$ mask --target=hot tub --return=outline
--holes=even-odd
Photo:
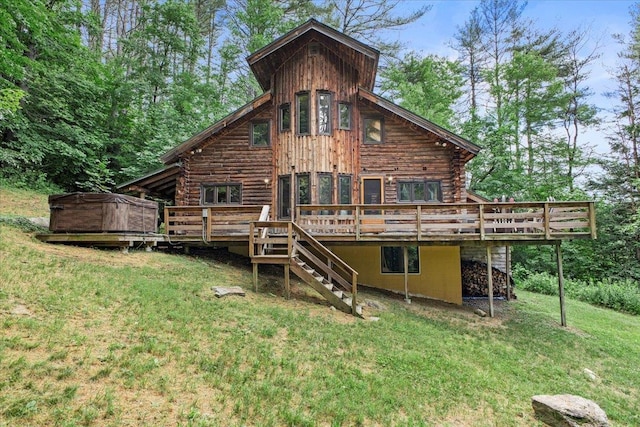
[[[120,194],[108,193],[72,193],[49,196],[50,218],[49,231],[56,233],[102,233],[106,232],[135,233],[157,233],[157,226],[158,206],[157,202]]]

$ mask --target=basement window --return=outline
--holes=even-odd
[[[204,184],[201,188],[201,205],[207,205],[232,204],[241,204],[241,184]]]
[[[381,273],[389,273],[404,274],[404,251],[403,247],[381,247]],[[419,253],[417,246],[407,246],[408,260],[408,273],[413,274],[418,274],[420,270]]]

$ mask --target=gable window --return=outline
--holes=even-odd
[[[398,202],[442,202],[442,196],[441,185],[440,181],[428,181],[419,180],[415,181],[398,181]]]
[[[351,105],[347,103],[340,102],[338,105],[338,113],[339,117],[338,119],[339,125],[339,129],[344,130],[351,130]]]
[[[241,204],[241,184],[203,184],[201,190],[201,204],[204,205],[229,204]]]
[[[289,131],[291,127],[291,107],[289,103],[286,103],[279,106],[279,132]]]
[[[268,121],[262,121],[258,122],[251,122],[251,146],[257,146],[262,147],[270,145],[270,127]]]
[[[381,273],[404,273],[404,251],[403,247],[381,247]],[[419,273],[420,269],[419,255],[418,246],[407,246],[408,262],[408,273]]]
[[[369,144],[375,144],[383,142],[383,122],[382,118],[378,117],[368,117],[363,119],[364,137],[364,143]]]
[[[331,93],[323,91],[319,91],[317,94],[317,110],[318,134],[323,135],[331,135]]]
[[[303,135],[310,134],[310,97],[308,92],[301,92],[296,95],[296,115],[297,133]]]

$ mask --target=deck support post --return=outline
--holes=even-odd
[[[511,262],[510,249],[510,245],[506,245],[505,247],[506,253],[505,259],[506,275],[507,276],[506,281],[507,286],[506,291],[506,295],[507,301],[511,301]]]
[[[253,279],[254,291],[257,292],[258,292],[258,263],[253,262],[255,263],[252,264],[253,270]]]
[[[561,326],[566,327],[567,325],[566,320],[565,299],[564,294],[563,271],[562,261],[561,242],[557,241],[555,245],[556,247],[557,269],[558,278],[559,294],[560,304],[561,322]]]
[[[408,268],[409,264],[408,255],[408,248],[407,246],[403,246],[403,250],[404,272],[404,280],[405,298],[405,302],[407,303],[411,303],[411,300],[409,296],[408,287]]]
[[[285,297],[286,299],[290,299],[290,265],[285,263],[284,268],[284,275],[285,283],[284,281],[285,287]]]
[[[494,312],[493,289],[492,265],[491,246],[486,246],[487,266],[487,275],[488,289],[489,307],[489,311],[490,317],[494,317]]]

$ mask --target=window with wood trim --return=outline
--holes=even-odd
[[[241,184],[203,184],[201,188],[201,205],[207,205],[232,204],[241,204],[242,187]]]
[[[317,112],[318,134],[321,135],[330,135],[332,130],[331,103],[332,97],[330,92],[324,91],[317,91]]]
[[[328,173],[318,173],[318,204],[332,204],[333,196],[333,178],[332,174]]]
[[[404,251],[403,247],[381,247],[381,273],[389,273],[404,274]],[[420,261],[418,246],[407,246],[408,262],[408,274],[418,274],[420,271]]]
[[[339,175],[338,180],[338,204],[352,204],[352,175]]]
[[[309,92],[303,92],[296,94],[296,130],[297,134],[304,135],[310,134],[310,97]]]
[[[383,142],[383,138],[384,128],[383,130],[384,122],[381,117],[364,117],[363,120],[363,139],[365,144],[377,144]]]
[[[291,107],[290,103],[285,103],[279,106],[279,131],[282,132],[289,131],[291,128]]]
[[[257,121],[255,122],[251,122],[251,135],[250,133],[251,141],[251,145],[258,147],[265,147],[270,145],[270,128],[269,121]]]
[[[413,181],[398,181],[398,201],[401,202],[411,203],[430,202],[441,202],[442,198],[441,181],[417,180]]]
[[[301,205],[307,204],[311,204],[311,197],[310,174],[296,174],[296,204]]]
[[[344,130],[351,130],[351,104],[342,102],[338,103],[338,125],[339,129]]]

